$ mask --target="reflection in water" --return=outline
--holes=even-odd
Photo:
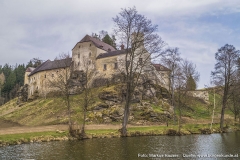
[[[183,159],[183,153],[186,156],[202,155],[229,154],[239,154],[240,146],[240,132],[236,132],[234,133],[203,135],[173,136],[159,136],[120,138],[104,139],[93,139],[81,141],[48,142],[42,143],[27,144],[3,147],[0,148],[0,159],[44,159],[73,160],[77,159],[88,160],[110,160],[155,159],[157,158],[139,158],[146,156],[156,156],[156,155],[165,157],[160,159]],[[184,159],[217,159],[215,158],[205,158],[189,157]],[[165,158],[167,156],[177,156],[177,158]],[[230,158],[234,160],[238,158]]]

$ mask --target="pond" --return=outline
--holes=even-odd
[[[155,159],[204,159],[239,159],[240,155],[240,132],[234,132],[232,133],[204,135],[171,136],[145,136],[139,137],[117,138],[92,139],[81,141],[72,141],[50,142],[26,144],[2,147],[0,149],[0,159],[6,160],[15,159],[33,159],[40,160],[38,159],[63,160],[114,160]]]

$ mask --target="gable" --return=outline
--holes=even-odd
[[[97,48],[107,51],[107,52],[111,51],[115,51],[117,50],[110,45],[97,39],[92,37],[88,35],[86,35],[83,39],[76,44],[73,49],[80,43],[88,42],[92,42]]]

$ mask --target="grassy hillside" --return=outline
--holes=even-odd
[[[0,107],[0,119],[6,122],[17,123],[20,125],[33,126],[41,125],[64,124],[68,123],[67,114],[67,110],[65,103],[63,99],[59,97],[53,98],[46,98],[48,99],[40,98],[32,101],[17,105],[17,99],[12,100],[4,105]],[[92,103],[89,107],[87,117],[88,123],[120,123],[123,110],[124,103],[118,103],[112,104],[108,101],[98,98],[103,94],[107,94],[115,96],[119,96],[117,86],[112,86],[108,87],[93,88],[91,91],[92,95]],[[157,102],[152,99],[143,100],[139,103],[133,103],[131,108],[130,123],[135,124],[165,124],[165,122],[172,123],[173,117],[169,117],[169,113],[170,105],[168,104],[169,100],[165,99],[159,99]],[[182,110],[183,122],[188,123],[210,123],[211,119],[213,104],[213,95],[211,92],[209,95],[209,102],[205,102],[199,98],[188,97],[187,101],[187,105],[180,110]],[[75,122],[81,123],[82,119],[82,110],[83,94],[71,96],[72,117]],[[216,101],[215,122],[218,122],[219,118],[220,108],[219,101],[220,103],[220,96],[216,95]],[[232,119],[232,115],[228,110],[226,118]]]

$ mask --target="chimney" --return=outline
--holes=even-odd
[[[122,51],[123,49],[124,51],[124,45],[123,44],[120,46]]]

